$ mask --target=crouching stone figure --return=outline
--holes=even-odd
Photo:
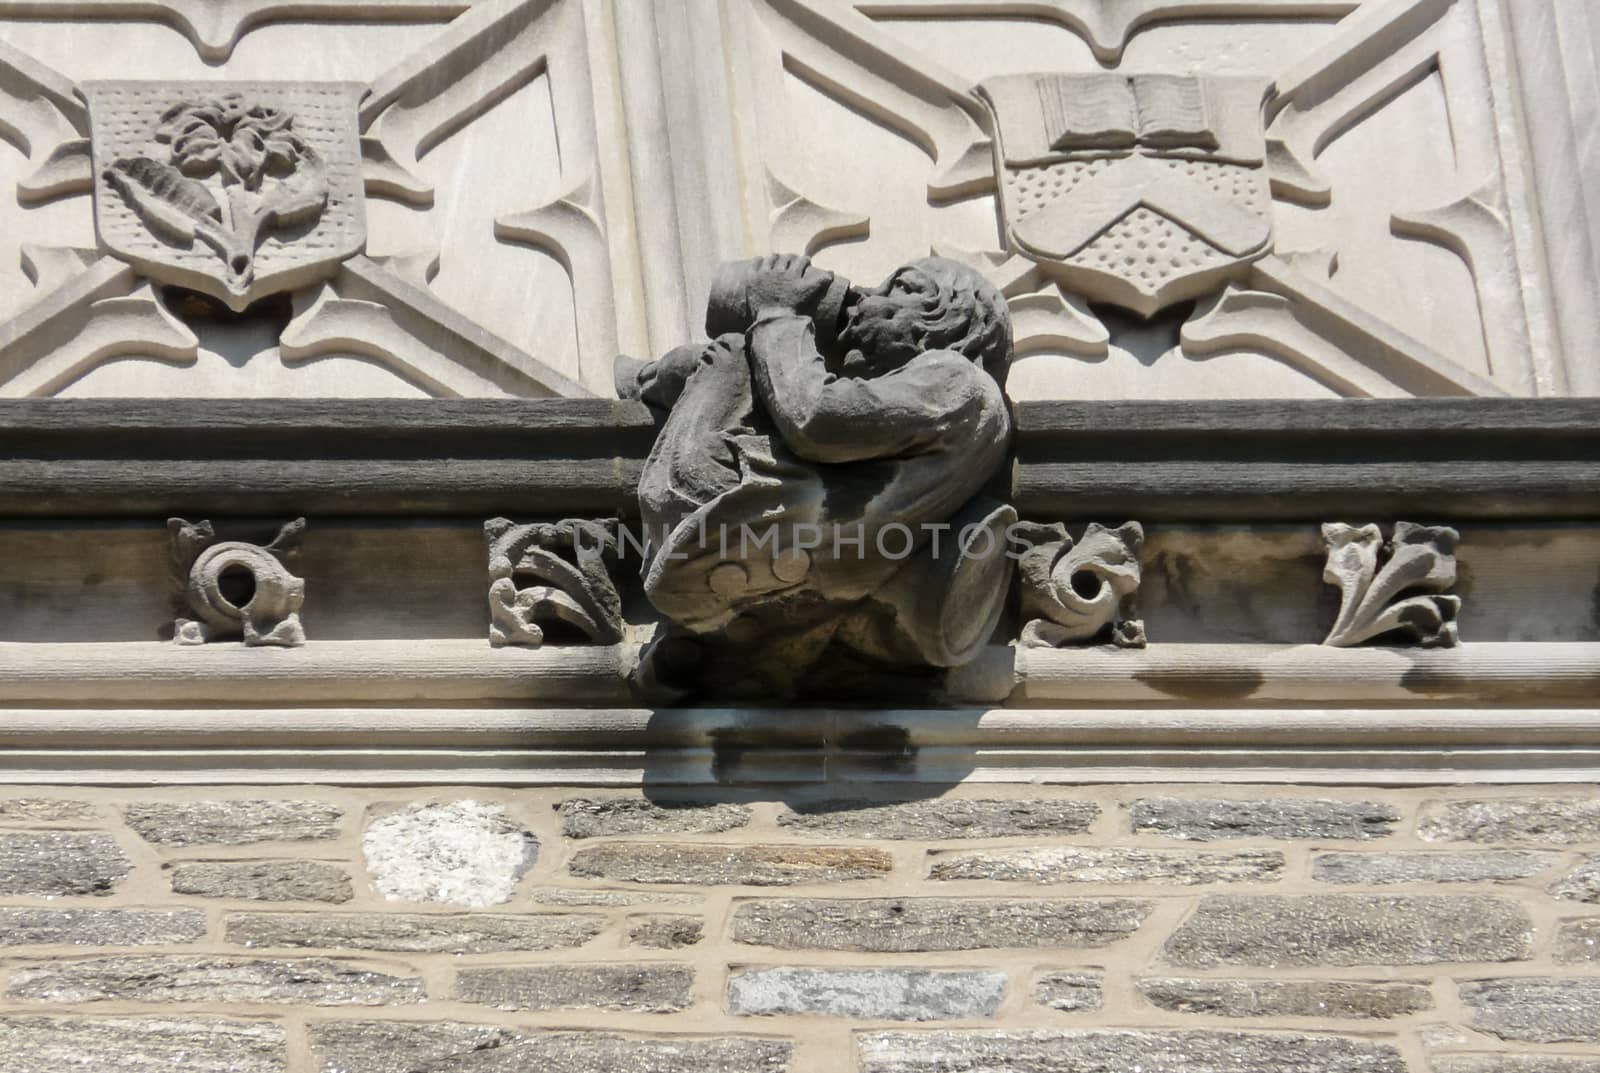
[[[618,362],[619,393],[667,412],[640,479],[639,500],[647,541],[643,591],[669,624],[644,656],[637,681],[657,701],[694,694],[776,700],[831,694],[895,693],[973,658],[988,639],[1004,607],[1013,565],[1005,539],[1015,511],[980,494],[1009,454],[1010,422],[998,376],[1009,356],[1010,325],[1003,297],[974,270],[932,257],[902,266],[878,289],[862,289],[796,255],[725,264],[714,283],[707,316],[708,342],[681,347],[650,364]]]

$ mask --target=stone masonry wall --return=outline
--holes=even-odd
[[[884,803],[699,794],[694,801],[582,790],[420,789],[8,790],[0,794],[0,1073],[167,1073],[1340,1073],[1600,1073],[1600,799],[1592,788],[1357,790],[1165,787],[1047,788],[968,786],[943,796]]]

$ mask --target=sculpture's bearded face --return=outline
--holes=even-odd
[[[859,375],[879,375],[901,367],[925,349],[928,318],[940,307],[941,297],[938,282],[914,265],[897,270],[881,287],[863,292],[858,300],[847,311],[839,339],[847,352],[846,371]]]

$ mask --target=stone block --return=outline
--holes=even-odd
[[[117,1070],[131,1073],[167,1069],[193,1073],[286,1073],[287,1045],[284,1028],[273,1024],[202,1017],[147,1017],[143,1018],[0,1016],[0,1073],[60,1073],[70,1070],[92,1073]]]
[[[1151,911],[1150,903],[1124,899],[1038,899],[881,898],[873,899],[765,899],[738,903],[733,914],[733,937],[735,942],[795,950],[843,950],[869,952],[927,952],[990,949],[1092,948],[1107,945],[1134,934]]]
[[[101,958],[25,965],[12,972],[6,994],[12,999],[60,1002],[223,1002],[287,1004],[303,1006],[392,1005],[420,1002],[425,996],[422,981],[373,970],[362,965],[330,959],[269,960],[212,956],[151,955]]]
[[[800,1015],[843,1017],[868,1020],[922,1021],[987,1018],[995,1015],[1005,994],[1007,979],[1005,972],[989,971],[904,969],[900,968],[765,967],[734,970],[729,977],[728,1009],[736,1015],[771,1016]]]
[[[1510,977],[1463,982],[1459,984],[1460,999],[1472,1012],[1471,1027],[1506,1040],[1541,1044],[1571,1042],[1600,1043],[1600,979],[1577,977]]]
[[[693,973],[689,966],[665,963],[620,963],[616,964],[567,964],[526,967],[463,969],[457,974],[457,997],[463,1001],[509,1010],[539,1010],[587,1008],[634,1013],[669,1013],[684,1009],[690,1004]]]
[[[1591,856],[1584,859],[1577,868],[1556,880],[1549,886],[1548,891],[1553,897],[1593,904],[1600,904],[1600,856]]]
[[[558,805],[563,836],[574,839],[622,835],[697,834],[721,833],[746,826],[750,820],[750,809],[744,805],[721,803],[653,802],[641,797],[617,798],[569,798]]]
[[[699,917],[667,915],[646,915],[629,918],[628,941],[632,945],[658,949],[675,949],[698,944],[704,936],[704,922]]]
[[[1504,881],[1525,878],[1555,866],[1561,859],[1558,854],[1537,851],[1493,850],[1489,851],[1450,853],[1384,853],[1368,854],[1337,853],[1319,854],[1313,860],[1312,873],[1314,879],[1326,883],[1377,885],[1412,883],[1447,883]]]
[[[38,945],[125,946],[187,943],[202,939],[208,930],[204,913],[191,910],[82,909],[72,908],[0,908],[0,946]]]
[[[1432,1009],[1434,1004],[1430,987],[1419,983],[1337,980],[1203,979],[1149,978],[1136,981],[1140,993],[1156,1007],[1170,1011],[1236,1018],[1277,1017],[1384,1020]]]
[[[787,1041],[739,1037],[669,1036],[645,1037],[574,1031],[517,1031],[503,1027],[457,1023],[364,1021],[316,1023],[307,1028],[319,1073],[410,1073],[414,1070],[489,1073],[782,1073],[788,1071],[791,1046]]]
[[[1088,830],[1101,811],[1093,802],[1065,800],[942,799],[882,803],[869,800],[828,800],[785,807],[778,817],[779,826],[817,836],[932,841],[962,839],[1077,835]]]
[[[1280,879],[1285,865],[1283,853],[1272,850],[1224,852],[1063,847],[1050,846],[959,852],[931,852],[931,877],[936,880],[983,880],[1048,884],[1081,883],[1167,883],[1185,885],[1217,883],[1274,881]]]
[[[1084,1031],[1080,1032],[927,1030],[857,1034],[861,1073],[1130,1073],[1135,1070],[1162,1073],[1406,1073],[1406,1065],[1394,1046],[1369,1040],[1317,1034],[1204,1031]]]
[[[1393,806],[1384,802],[1286,798],[1242,800],[1217,800],[1162,797],[1139,799],[1128,806],[1134,833],[1156,833],[1171,838],[1199,841],[1239,838],[1368,840],[1389,836],[1402,816]]]
[[[1432,1059],[1433,1073],[1600,1073],[1600,1059],[1574,1056],[1501,1054],[1471,1054],[1439,1055]]]
[[[1098,1011],[1103,1005],[1103,979],[1098,973],[1068,972],[1046,972],[1037,981],[1034,992],[1034,999],[1039,1004],[1063,1012]]]
[[[349,901],[353,895],[351,876],[342,866],[326,862],[312,861],[194,861],[171,865],[171,882],[174,893],[206,897],[277,902],[310,901],[336,904]]]
[[[0,896],[35,896],[108,895],[131,871],[133,863],[110,835],[72,832],[18,832],[0,834]]]
[[[867,880],[883,877],[891,871],[894,859],[887,852],[873,848],[764,845],[722,845],[695,843],[630,842],[601,844],[577,851],[567,867],[572,875],[616,881],[667,884],[781,886]]]
[[[99,809],[94,803],[69,799],[45,798],[11,798],[0,800],[0,823],[8,824],[57,823],[80,823],[97,819],[101,814]]]
[[[225,937],[229,943],[249,947],[301,947],[325,949],[358,949],[393,952],[470,954],[512,951],[535,951],[580,946],[597,936],[604,926],[604,917],[592,914],[548,914],[526,915],[471,914],[321,913],[239,913],[226,916]]]
[[[1316,966],[1397,965],[1524,960],[1532,954],[1532,921],[1515,900],[1488,896],[1373,896],[1339,895],[1283,896],[1212,895],[1205,898],[1162,948],[1168,962],[1191,968],[1212,968],[1220,965],[1277,966]]]
[[[1529,843],[1563,845],[1600,841],[1600,799],[1588,797],[1525,797],[1469,800],[1432,803],[1423,810],[1418,823],[1418,836],[1429,841],[1467,841],[1481,843]]]
[[[457,905],[472,909],[509,902],[521,878],[537,862],[539,840],[511,818],[503,806],[466,800],[439,804],[417,805],[379,817],[368,823],[362,843],[367,869],[377,890],[390,900]]]
[[[1600,962],[1600,918],[1587,918],[1562,922],[1558,930],[1554,946],[1554,956],[1557,961],[1565,964]]]
[[[167,846],[213,845],[241,845],[268,842],[326,841],[339,837],[343,810],[329,803],[311,800],[209,800],[193,801],[132,803],[124,811],[128,825],[148,842]]]
[[[619,890],[543,887],[530,890],[528,897],[530,904],[566,907],[624,907],[637,905],[688,906],[700,904],[703,900],[699,894],[641,890]]]

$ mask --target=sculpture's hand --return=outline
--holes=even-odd
[[[675,403],[691,373],[698,367],[708,344],[691,344],[675,348],[660,359],[642,366],[635,372],[636,397],[648,404],[666,409]]]
[[[815,267],[806,256],[798,255],[773,254],[756,260],[751,264],[747,287],[747,308],[759,318],[769,312],[813,314],[833,284],[834,274]]]

